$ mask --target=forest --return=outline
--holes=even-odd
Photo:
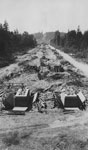
[[[0,23],[0,62],[2,58],[3,59],[4,59],[10,62],[10,61],[14,60],[14,53],[24,51],[28,49],[28,48],[32,48],[36,46],[37,42],[36,44],[36,40],[33,35],[28,33],[29,32],[23,31],[25,32],[21,34],[17,29],[13,31],[10,31],[8,22],[6,21],[5,20],[3,24]]]
[[[63,34],[61,32],[57,31],[56,30],[54,38],[51,40],[51,43],[56,45],[60,47],[63,50],[68,53],[73,53],[78,57],[82,58],[86,58],[88,53],[88,31],[85,31],[83,34],[81,30],[80,31],[80,26],[78,26],[77,30],[73,30],[69,31],[68,29],[68,32]]]

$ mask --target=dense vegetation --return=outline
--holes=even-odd
[[[76,55],[77,56],[82,58],[83,56],[83,58],[87,57],[88,51],[88,31],[85,31],[83,34],[81,31],[79,25],[76,32],[76,30],[73,30],[67,32],[69,33],[64,33],[62,37],[61,35],[62,34],[58,31],[55,32],[54,40],[53,38],[51,42],[52,43],[63,48],[64,51],[70,53],[75,53]]]
[[[22,34],[19,33],[18,30],[12,31],[9,30],[9,26],[6,20],[4,23],[5,24],[0,24],[0,60],[3,58],[10,61],[12,58],[13,60],[13,56],[15,55],[12,55],[16,52],[25,50],[29,48],[35,47],[36,43],[36,41],[33,35],[28,34],[28,32],[25,32]]]

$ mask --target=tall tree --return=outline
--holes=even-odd
[[[80,26],[78,26],[77,31],[76,40],[76,44],[79,51],[81,47],[82,37],[83,37],[82,33],[80,29]]]
[[[81,47],[83,48],[81,49],[87,49],[88,47],[88,31],[85,31],[83,35]]]
[[[55,32],[55,36],[54,40],[57,45],[60,45],[60,33],[61,32],[57,31]]]
[[[6,31],[10,30],[9,29],[9,26],[7,21],[5,20],[3,25],[3,29]]]

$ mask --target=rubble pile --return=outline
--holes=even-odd
[[[62,107],[61,104],[60,95],[63,91],[66,94],[71,95],[76,93],[80,91],[80,90],[84,92],[85,93],[87,86],[84,89],[85,83],[85,78],[84,76],[80,74],[80,71],[73,67],[68,61],[64,60],[62,56],[60,56],[58,52],[48,47],[50,46],[46,45],[43,45],[42,43],[42,46],[40,45],[32,51],[28,52],[28,54],[21,56],[17,57],[20,59],[17,59],[18,63],[17,69],[15,73],[15,71],[8,71],[9,73],[10,74],[5,77],[3,82],[6,84],[17,83],[21,83],[25,84],[26,88],[28,88],[33,94],[33,91],[38,91],[39,93],[39,101],[43,101],[47,103],[45,104],[49,104],[53,102],[53,107]],[[10,93],[9,97],[8,94],[7,94],[4,99],[3,102],[7,109],[8,106],[9,108],[10,101],[7,105],[8,99],[14,99],[12,95]],[[13,85],[15,93],[15,95],[19,88],[20,87],[16,88]],[[21,91],[20,95],[24,95],[25,91]],[[39,111],[40,109],[40,103],[39,105]]]

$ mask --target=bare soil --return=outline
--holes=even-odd
[[[0,91],[4,94],[10,91],[16,92],[23,82],[25,86],[30,89],[31,92],[35,93],[36,91],[40,91],[40,100],[45,100],[47,104],[47,111],[43,113],[39,113],[37,109],[34,108],[30,111],[25,113],[25,115],[11,115],[8,111],[4,110],[0,111],[0,150],[57,150],[88,150],[88,108],[84,111],[79,110],[69,111],[64,111],[59,108],[53,108],[55,99],[54,94],[60,95],[61,92],[65,92],[67,94],[75,94],[81,90],[86,98],[88,100],[88,79],[82,71],[77,67],[73,65],[66,60],[61,56],[57,50],[50,48],[49,45],[42,44],[27,52],[26,54],[17,56],[16,63],[13,64],[7,67],[2,68],[0,71]],[[8,86],[10,82],[10,88]],[[87,101],[86,104],[87,106]]]

